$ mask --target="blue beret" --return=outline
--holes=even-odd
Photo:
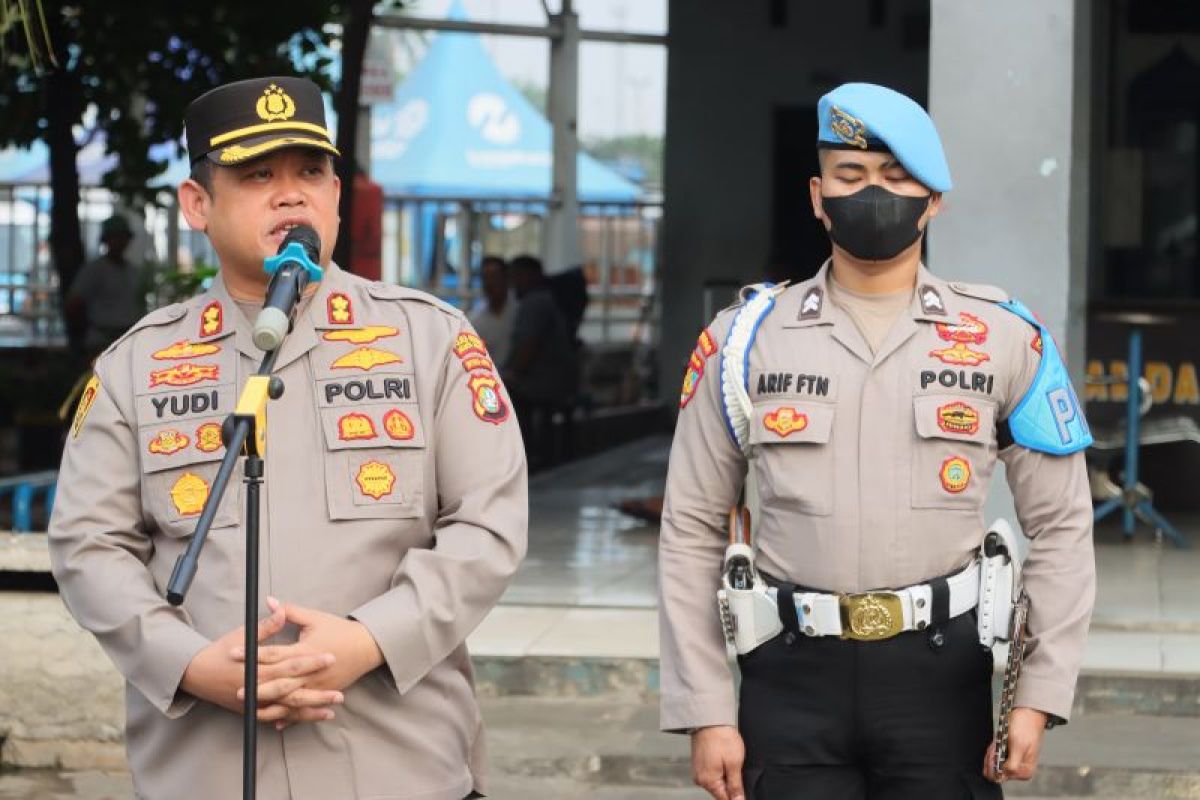
[[[818,147],[890,151],[911,175],[933,191],[944,192],[952,188],[950,174],[940,139],[931,118],[921,106],[906,96],[883,86],[864,83],[848,83],[840,86],[823,96],[818,103]]]

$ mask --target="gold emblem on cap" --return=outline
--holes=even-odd
[[[272,83],[258,100],[256,106],[256,111],[259,117],[265,121],[270,122],[287,120],[294,116],[296,110],[294,101],[283,89]]]
[[[830,126],[835,135],[845,143],[865,150],[868,145],[866,138],[866,129],[864,124],[861,120],[849,115],[836,107],[832,107]]]

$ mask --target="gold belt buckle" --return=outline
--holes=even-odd
[[[877,592],[871,593],[838,595],[842,630],[841,638],[859,641],[876,641],[891,638],[903,631],[903,611],[900,595],[889,592]]]

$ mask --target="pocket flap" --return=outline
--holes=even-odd
[[[832,430],[834,409],[831,405],[790,401],[775,401],[775,402],[756,405],[751,425],[750,438],[752,444],[779,444],[783,443],[824,444],[829,441]]]
[[[929,395],[914,398],[914,409],[917,434],[924,439],[932,438],[987,443],[994,437],[996,405],[990,401],[981,401],[974,397],[961,397],[950,395]]]

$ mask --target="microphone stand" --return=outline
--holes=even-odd
[[[279,347],[266,353],[256,374],[248,379],[233,413],[227,417],[222,426],[222,438],[226,451],[198,521],[193,538],[174,566],[166,594],[168,602],[175,606],[181,605],[196,573],[200,553],[238,458],[245,454],[244,481],[247,488],[245,511],[246,548],[245,565],[245,641],[243,756],[243,800],[254,800],[256,793],[257,739],[257,690],[259,558],[260,491],[265,472],[266,408],[268,400],[280,398],[284,389],[282,379],[272,375]]]

